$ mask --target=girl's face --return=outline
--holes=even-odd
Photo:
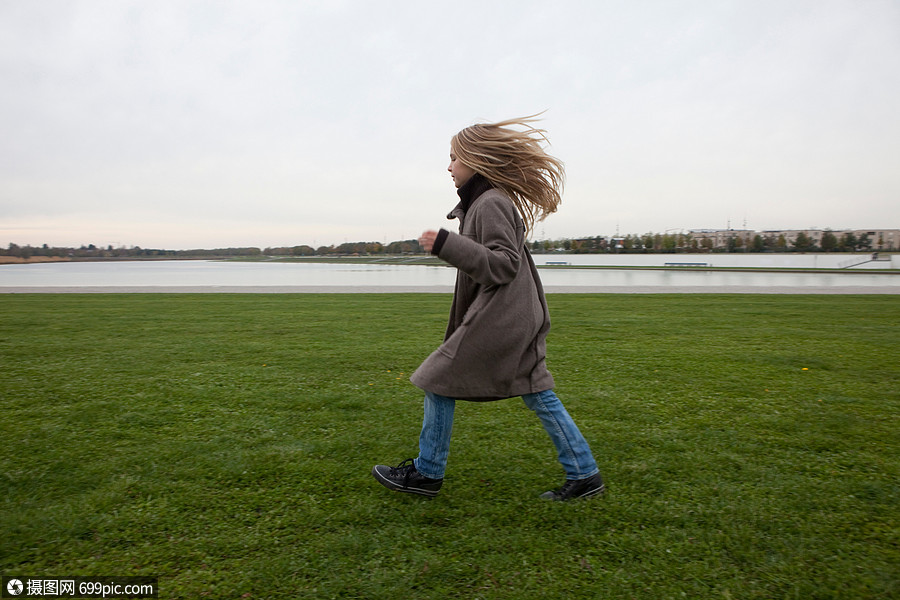
[[[458,160],[455,154],[451,150],[450,157],[450,162],[448,169],[454,182],[456,188],[460,188],[463,185],[475,174],[475,171]]]

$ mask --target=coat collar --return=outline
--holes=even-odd
[[[468,210],[476,199],[484,193],[494,187],[483,175],[476,172],[464,185],[457,189],[457,193],[461,200],[447,216],[448,219],[461,218]]]

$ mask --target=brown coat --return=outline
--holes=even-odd
[[[447,217],[460,219],[459,235],[451,233],[443,240],[438,256],[458,268],[457,278],[448,326],[443,344],[429,356],[411,376],[411,382],[424,390],[461,400],[496,400],[552,389],[555,383],[546,366],[546,336],[550,328],[549,314],[537,269],[525,245],[524,225],[512,201],[500,190],[490,189],[476,197],[465,213],[459,206]]]

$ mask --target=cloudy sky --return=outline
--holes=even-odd
[[[900,3],[895,0],[781,0],[387,1],[0,0],[0,244],[135,246],[172,249],[247,246],[322,245],[415,238],[423,229],[440,227],[457,197],[446,169],[449,137],[464,126],[543,111],[553,153],[567,164],[568,182],[560,211],[535,228],[538,239],[704,228],[900,228]]]

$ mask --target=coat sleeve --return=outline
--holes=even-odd
[[[515,277],[521,263],[521,250],[517,243],[517,229],[523,227],[513,204],[505,197],[485,196],[475,203],[466,216],[467,224],[462,234],[449,233],[440,249],[438,256],[465,273],[480,285],[502,285],[511,282]]]

